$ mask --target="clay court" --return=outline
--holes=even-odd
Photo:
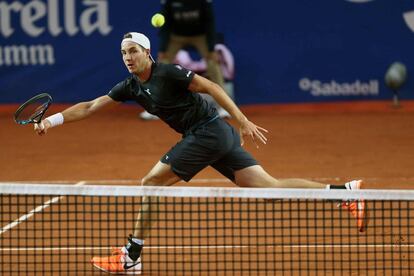
[[[393,109],[387,101],[378,103],[360,103],[277,106],[279,105],[245,107],[243,110],[252,121],[269,130],[269,142],[258,149],[251,143],[247,143],[246,147],[272,175],[278,178],[309,178],[330,183],[362,178],[369,188],[411,188],[414,184],[414,174],[412,168],[414,161],[414,109],[411,102],[399,109]],[[15,107],[2,107],[0,120],[2,152],[0,158],[1,170],[0,181],[26,181],[39,182],[99,180],[139,180],[170,147],[181,137],[160,121],[145,122],[138,119],[139,109],[132,105],[105,111],[87,120],[54,129],[44,137],[39,137],[28,127],[17,126],[11,118]],[[211,169],[206,169],[195,178],[211,179],[219,179],[223,177]],[[208,185],[231,185],[223,178],[223,182],[206,183]],[[54,106],[49,113],[62,109]]]
[[[259,161],[264,168],[277,178],[305,178],[332,184],[342,183],[354,179],[363,179],[367,189],[412,189],[414,185],[414,175],[412,167],[414,163],[414,102],[402,103],[402,107],[398,109],[392,108],[389,102],[362,102],[341,104],[245,106],[241,108],[250,120],[269,130],[268,136],[269,142],[258,149],[250,142],[245,146]],[[126,105],[116,109],[104,111],[87,120],[53,129],[45,137],[38,137],[31,128],[16,125],[11,118],[16,106],[4,106],[0,108],[1,171],[0,182],[49,183],[73,184],[77,183],[103,185],[135,185],[155,163],[181,137],[159,121],[151,121],[145,122],[138,119],[138,114],[141,110],[133,106]],[[178,186],[209,186],[230,187],[235,186],[209,167],[188,183],[180,182]],[[53,106],[50,113],[61,110],[64,106]],[[406,233],[401,231],[402,239]],[[408,212],[402,215],[408,217]],[[409,249],[413,245],[408,243]],[[393,254],[385,251],[384,254]]]

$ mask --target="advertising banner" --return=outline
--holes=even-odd
[[[238,104],[267,103],[291,103],[391,99],[391,90],[384,84],[384,74],[392,63],[398,61],[407,67],[407,79],[400,91],[401,99],[414,99],[414,1],[356,0],[309,1],[303,0],[281,1],[231,1],[213,0],[217,32],[223,33],[225,44],[233,54],[235,63],[234,92]],[[151,16],[160,10],[160,1],[124,0],[120,1],[110,0],[0,0],[0,103],[19,103],[40,92],[49,92],[56,102],[66,103],[89,100],[106,93],[118,82],[128,76],[120,54],[120,42],[124,33],[131,31],[143,32],[151,39],[153,56],[157,57],[158,41],[158,30],[150,25]]]

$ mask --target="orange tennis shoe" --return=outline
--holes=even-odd
[[[364,199],[357,199],[359,200],[346,201],[342,202],[341,207],[342,205],[342,208],[349,211],[357,220],[357,224],[358,230],[363,233],[366,229],[367,223],[367,212],[366,203]],[[344,184],[348,191],[349,190],[359,190],[362,188],[362,184],[363,184],[362,180],[354,180]]]
[[[107,257],[94,257],[90,260],[93,266],[105,272],[112,274],[135,275],[141,274],[141,263],[140,258],[136,261],[131,260],[125,247],[120,248],[122,249],[114,249],[111,256]]]

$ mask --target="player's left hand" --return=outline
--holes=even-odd
[[[256,145],[257,149],[259,146],[256,141],[258,139],[261,143],[266,144],[267,140],[267,139],[263,133],[264,132],[268,133],[268,130],[265,129],[259,126],[258,126],[246,119],[240,126],[240,130],[241,144],[243,147],[244,143],[244,137],[251,137],[251,138]]]

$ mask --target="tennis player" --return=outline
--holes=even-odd
[[[244,138],[249,137],[256,143],[266,144],[267,139],[265,135],[268,131],[250,121],[226,94],[220,86],[178,65],[155,63],[150,53],[150,40],[141,33],[132,32],[125,35],[121,43],[121,52],[124,63],[131,75],[113,87],[108,94],[87,102],[78,103],[61,112],[48,117],[35,126],[35,131],[40,135],[46,134],[50,128],[66,123],[84,119],[104,107],[115,105],[127,101],[135,101],[152,114],[156,115],[176,131],[182,134],[182,139],[165,154],[142,180],[142,185],[171,185],[181,180],[188,181],[205,167],[211,166],[239,186],[244,187],[305,188],[331,188],[357,190],[361,188],[362,182],[357,179],[343,185],[334,186],[301,179],[278,180],[269,175],[247,151],[242,148]],[[133,274],[141,274],[141,252],[146,238],[156,215],[152,213],[148,198],[144,198],[133,235],[128,238],[127,245],[117,250],[117,254],[107,257],[94,257],[91,261],[94,266],[108,273]],[[208,93],[224,108],[230,113],[239,126],[239,132],[218,116],[216,109],[208,104],[198,93]],[[349,211],[356,217],[359,230],[363,231],[364,224],[365,204],[362,200],[342,204],[345,209]]]

